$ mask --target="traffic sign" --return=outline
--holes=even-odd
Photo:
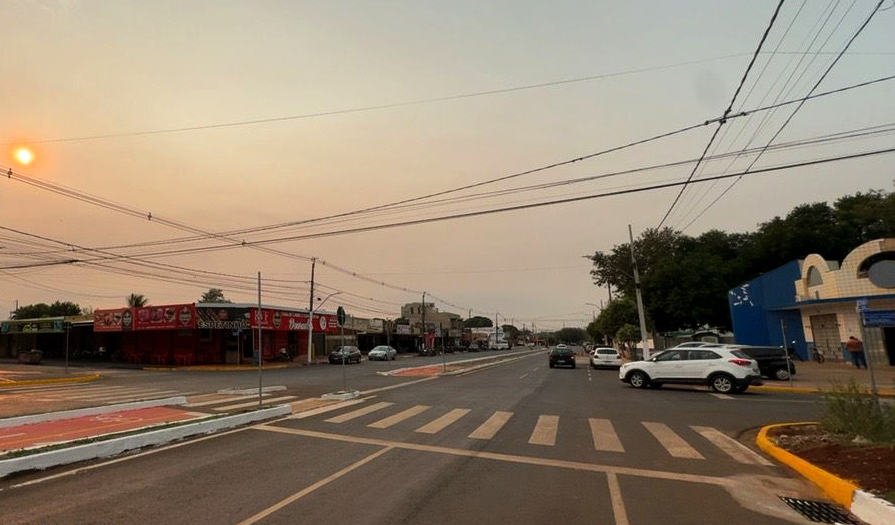
[[[865,310],[863,313],[863,322],[864,326],[895,326],[895,310]]]
[[[865,298],[861,299],[858,299],[856,302],[857,311],[862,312],[867,310],[868,302],[869,301]]]
[[[346,314],[344,308],[340,305],[337,310],[337,322],[340,327],[344,326],[345,324],[346,318]]]

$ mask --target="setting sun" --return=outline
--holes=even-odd
[[[29,165],[34,159],[34,154],[30,149],[22,147],[23,148],[18,148],[15,152],[15,157],[18,162],[23,165]]]

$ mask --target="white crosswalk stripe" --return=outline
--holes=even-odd
[[[652,422],[642,422],[642,424],[659,442],[673,457],[695,459],[705,459],[702,455],[692,447],[682,438],[673,431],[666,425],[662,423]]]
[[[558,429],[559,416],[551,415],[541,415],[538,419],[537,423],[529,439],[528,443],[532,444],[548,446],[554,446]]]
[[[379,402],[369,406],[359,409],[327,419],[326,422],[335,423],[341,423],[366,415],[393,405],[393,403],[387,402]]]
[[[495,411],[484,423],[471,433],[468,437],[474,439],[483,439],[485,440],[492,439],[496,434],[507,422],[513,414],[513,412],[501,411]]]
[[[253,396],[255,397],[255,401],[213,408],[213,410],[218,411],[224,411],[233,410],[252,407],[258,405],[257,396]],[[262,400],[265,404],[274,403],[296,399],[296,396],[284,396],[280,397]]]
[[[470,409],[454,409],[449,412],[425,425],[417,429],[416,432],[430,434],[434,434],[442,430],[470,412]]]
[[[368,426],[373,428],[384,429],[392,426],[405,420],[415,416],[429,409],[431,406],[423,405],[417,405],[408,409],[370,424]]]
[[[711,427],[695,426],[691,426],[692,429],[704,437],[737,461],[746,464],[757,464],[771,466],[770,462],[734,439]]]
[[[223,398],[204,401],[198,401],[189,403],[184,405],[186,407],[200,407],[218,404],[229,403],[253,399],[257,399],[257,394],[253,395],[248,395],[235,397],[231,396]],[[268,393],[262,393],[262,397],[272,395]]]
[[[624,448],[610,420],[604,419],[600,419],[590,418],[589,422],[593,439],[595,450],[601,451],[618,452],[624,452]]]

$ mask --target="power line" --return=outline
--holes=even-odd
[[[702,153],[700,158],[696,163],[687,179],[663,217],[656,229],[661,229],[665,222],[680,199],[689,182],[691,181],[695,173],[719,132],[726,121],[726,117],[731,113],[734,104],[745,82],[778,15],[783,5],[785,0],[779,0],[777,6],[743,75],[733,95],[729,104]]]

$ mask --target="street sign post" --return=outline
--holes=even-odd
[[[882,326],[878,324],[867,324],[867,319],[869,313],[873,321],[881,321],[888,317],[886,314],[895,314],[893,311],[873,311],[867,310],[867,299],[859,299],[856,304],[856,312],[859,317],[859,331],[862,345],[866,340],[864,326]],[[870,375],[871,385],[871,390],[874,396],[877,396],[877,389],[872,361],[872,359],[868,354],[866,346],[864,348],[864,360]],[[891,323],[895,325],[895,320]],[[877,397],[877,404],[879,402]]]
[[[337,310],[337,322],[340,327],[344,327],[346,319],[346,314],[344,308],[340,305]]]

